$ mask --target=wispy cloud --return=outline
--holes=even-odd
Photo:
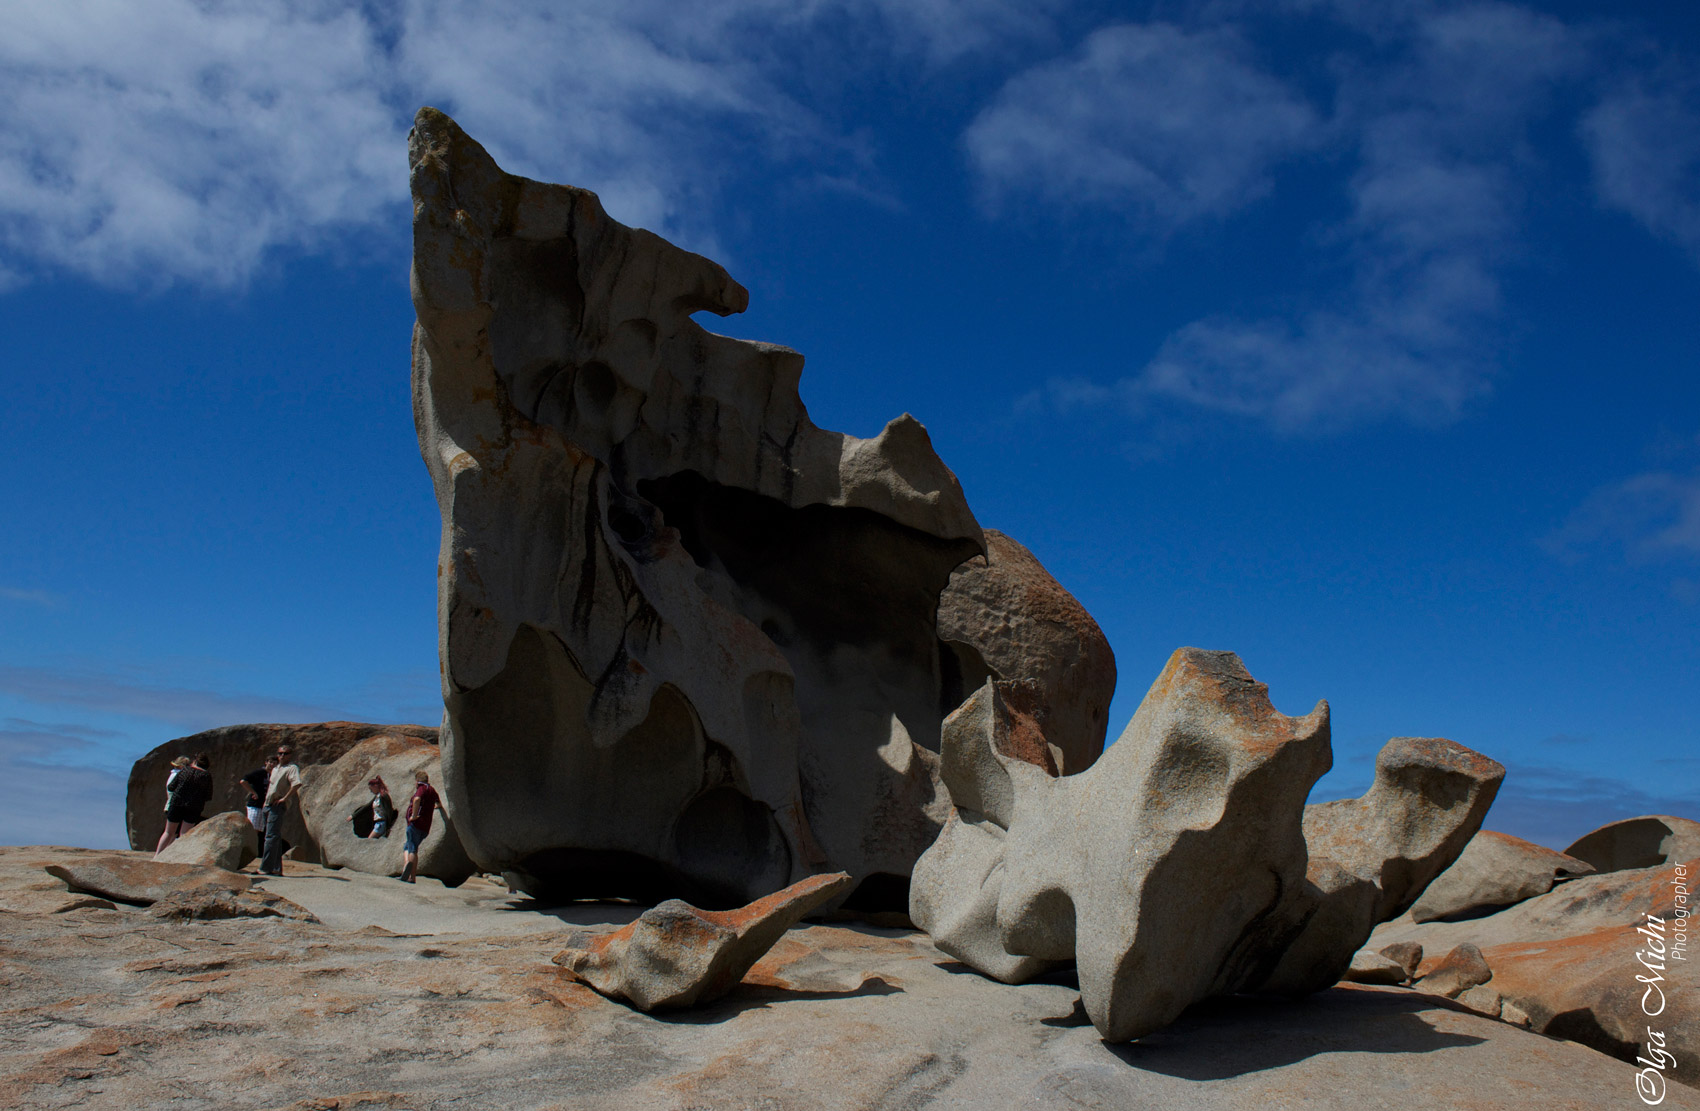
[[[16,0],[0,10],[0,97],[8,104],[8,125],[0,135],[0,291],[39,272],[64,272],[120,287],[182,282],[215,287],[241,286],[278,250],[337,250],[352,236],[403,255],[407,222],[404,133],[422,102],[454,112],[511,170],[596,188],[618,218],[700,242],[712,233],[701,213],[727,180],[751,166],[857,169],[856,147],[787,91],[821,54],[851,43],[870,56],[937,66],[1019,36],[1042,35],[1051,5],[1003,0],[718,0],[681,11],[660,0],[593,0],[565,5],[529,0],[401,0],[380,4],[294,0],[252,6],[183,0]],[[829,44],[813,33],[824,25],[838,32]]]
[[[1487,827],[1561,850],[1587,833],[1609,822],[1647,814],[1667,814],[1690,817],[1700,813],[1700,797],[1665,790],[1668,773],[1640,782],[1585,774],[1560,766],[1513,763],[1485,823]]]
[[[61,601],[59,597],[45,590],[31,589],[24,589],[0,586],[0,599],[37,605],[50,608],[57,606]]]
[[[1592,492],[1542,544],[1552,553],[1566,559],[1576,559],[1599,547],[1617,548],[1629,561],[1641,564],[1673,560],[1691,562],[1700,556],[1700,467],[1689,469],[1653,470],[1636,474]]]
[[[125,777],[110,770],[85,766],[65,757],[88,749],[87,727],[51,725],[9,719],[0,731],[0,844],[52,844],[99,848],[126,848],[125,813],[127,783]]]
[[[1256,66],[1240,37],[1222,28],[1191,31],[1160,23],[1099,29],[1071,56],[1035,67],[1010,79],[964,134],[966,150],[992,207],[1031,197],[1051,203],[1091,206],[1129,215],[1144,231],[1161,236],[1188,222],[1235,212],[1270,191],[1270,164],[1316,141],[1320,125],[1317,114],[1302,97]]]
[[[231,724],[255,722],[311,722],[348,717],[346,709],[256,694],[151,685],[96,672],[35,667],[0,665],[0,692],[40,705],[63,707],[136,717],[163,723],[190,732]]]
[[[1025,173],[1044,176],[1052,200],[1093,207],[1119,197],[1174,225],[1229,214],[1266,192],[1276,163],[1307,158],[1318,168],[1349,158],[1342,217],[1314,228],[1313,240],[1329,268],[1348,274],[1341,286],[1291,298],[1282,315],[1216,314],[1176,328],[1145,366],[1094,393],[1077,380],[1054,384],[1049,398],[1060,409],[1114,397],[1140,417],[1164,410],[1205,411],[1256,421],[1285,432],[1324,431],[1390,419],[1420,424],[1449,422],[1490,389],[1502,356],[1493,338],[1500,322],[1502,269],[1518,252],[1522,198],[1534,165],[1526,135],[1561,84],[1586,68],[1587,38],[1548,16],[1501,4],[1403,5],[1367,22],[1353,5],[1298,5],[1309,14],[1330,13],[1367,33],[1361,52],[1343,51],[1327,60],[1334,77],[1333,115],[1323,122],[1273,75],[1255,70],[1222,28],[1184,32],[1158,25],[1119,29],[1116,42],[1161,43],[1164,60],[1151,67],[1164,88],[1155,98],[1139,84],[1107,81],[1102,64],[1048,65],[1011,81],[1005,92],[1036,88],[1018,134],[1040,136],[1023,146],[1005,142],[997,162],[980,154],[976,130],[986,126],[997,106],[968,131],[976,166],[995,189]],[[1165,164],[1119,154],[1131,142],[1099,121],[1154,114],[1174,129],[1129,132],[1163,154]],[[1105,52],[1093,44],[1083,59]]]
[[[1654,234],[1679,244],[1700,263],[1700,75],[1672,60],[1648,73],[1638,74],[1617,84],[1581,122],[1580,129],[1592,160],[1595,186],[1604,202],[1633,216]]]

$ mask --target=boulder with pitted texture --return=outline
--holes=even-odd
[[[945,657],[947,681],[959,680],[961,693],[947,701],[957,705],[990,675],[1010,684],[1005,697],[1027,705],[1045,740],[1058,773],[1069,776],[1090,766],[1103,751],[1109,707],[1116,686],[1115,658],[1106,637],[1086,609],[1052,577],[1027,548],[1002,532],[986,529],[986,554],[966,561],[955,570],[939,601],[938,632],[948,651]]]
[[[1174,654],[1121,737],[1089,770],[1061,778],[1021,753],[1033,747],[1028,728],[990,681],[945,723],[942,769],[954,806],[944,832],[915,868],[910,914],[941,948],[995,979],[1022,983],[1061,961],[1076,962],[1085,1013],[1109,1041],[1139,1037],[1170,1023],[1186,1006],[1211,996],[1247,991],[1294,994],[1326,987],[1340,978],[1380,917],[1401,912],[1477,830],[1504,769],[1448,741],[1396,739],[1380,755],[1377,783],[1363,799],[1306,808],[1305,797],[1330,763],[1327,703],[1303,717],[1283,716],[1232,653],[1181,649]]]

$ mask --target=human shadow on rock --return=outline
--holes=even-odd
[[[1458,1009],[1416,993],[1376,992],[1337,988],[1297,1001],[1245,996],[1212,999],[1188,1009],[1176,1023],[1136,1041],[1105,1046],[1111,1053],[1133,1067],[1189,1080],[1219,1080],[1286,1066],[1320,1054],[1354,1052],[1393,1053],[1426,1053],[1449,1048],[1482,1044],[1486,1038],[1439,1031],[1423,1019],[1422,1012]]]
[[[870,975],[857,987],[844,990],[818,990],[780,987],[772,985],[740,984],[729,994],[706,1005],[678,1010],[659,1010],[650,1013],[648,1017],[675,1025],[708,1025],[726,1021],[746,1011],[763,1008],[779,1003],[801,1001],[843,999],[865,996],[880,996],[903,993],[903,989],[877,975]]]

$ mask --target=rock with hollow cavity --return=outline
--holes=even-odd
[[[1415,923],[1480,916],[1552,890],[1554,884],[1596,871],[1589,863],[1521,839],[1493,831],[1482,830],[1470,841],[1459,858],[1426,888],[1409,913]]]
[[[915,867],[910,914],[940,948],[995,979],[1022,983],[1060,961],[1076,961],[1085,1013],[1111,1042],[1140,1037],[1169,1023],[1188,1005],[1211,996],[1247,991],[1292,993],[1320,989],[1339,979],[1381,915],[1401,912],[1479,827],[1503,768],[1447,741],[1396,739],[1380,755],[1377,784],[1363,799],[1306,808],[1303,800],[1330,763],[1327,703],[1301,718],[1281,715],[1232,653],[1181,649],[1174,654],[1121,737],[1091,769],[1060,779],[1020,754],[1021,720],[990,681],[945,723],[942,770],[954,807],[942,836]]]
[[[866,441],[815,427],[797,394],[803,357],[787,348],[708,333],[690,314],[742,312],[748,294],[717,264],[611,219],[591,192],[509,176],[443,113],[421,109],[410,138],[414,216],[414,396],[417,433],[443,516],[439,600],[445,797],[470,858],[538,895],[684,897],[703,905],[734,906],[823,869],[891,880],[906,877],[949,811],[937,777],[938,729],[950,709],[935,609],[955,566],[983,550],[980,528],[922,426],[906,414]]]
[[[154,857],[158,862],[209,866],[235,872],[257,857],[257,834],[244,813],[227,812],[215,815],[198,824]]]
[[[422,770],[441,791],[441,753],[437,744],[404,735],[384,734],[360,742],[329,766],[318,769],[304,792],[311,831],[323,864],[382,875],[401,875],[406,827],[401,817],[415,788],[415,773]],[[419,850],[418,874],[439,879],[447,886],[455,887],[477,871],[462,846],[456,831],[456,815],[439,810]],[[373,838],[372,804],[375,797],[366,783],[375,776],[385,780],[397,813],[386,837]]]
[[[610,934],[582,939],[556,956],[553,961],[606,996],[627,1001],[639,1011],[687,1007],[719,998],[738,984],[753,965],[803,916],[851,887],[852,880],[847,872],[811,877],[740,909],[720,912],[705,911],[673,899],[644,912],[635,922]]]
[[[1600,873],[1639,869],[1684,862],[1700,856],[1700,823],[1689,819],[1665,815],[1648,815],[1614,822],[1595,830],[1581,838],[1565,850],[1565,855],[1584,861]]]
[[[128,783],[125,815],[131,849],[154,851],[164,827],[165,782],[175,756],[210,755],[213,793],[203,813],[209,817],[222,812],[245,813],[247,793],[238,778],[262,766],[265,757],[287,742],[292,748],[306,785],[310,787],[319,767],[333,763],[351,748],[372,736],[389,735],[436,743],[437,728],[417,725],[386,725],[339,721],[302,724],[252,724],[225,726],[165,742],[134,762]],[[317,861],[317,844],[298,805],[287,813],[282,829],[284,839],[301,851],[296,858]]]
[[[1088,768],[1103,751],[1109,708],[1116,682],[1115,659],[1107,639],[1085,608],[1048,573],[1028,549],[1003,533],[989,529],[984,532],[987,552],[962,563],[954,572],[939,601],[938,632],[946,647],[947,681],[959,675],[959,694],[946,700],[957,705],[989,676],[1025,687],[1011,696],[1029,702],[1031,715],[1047,741],[1056,770],[1066,776]]]

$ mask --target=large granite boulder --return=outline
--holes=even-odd
[[[1115,658],[1106,637],[1086,609],[1047,572],[1028,549],[1004,533],[985,529],[986,553],[958,565],[939,601],[938,634],[950,650],[945,664],[956,663],[960,692],[946,701],[956,706],[989,676],[1021,685],[1010,697],[1031,703],[1031,715],[1048,743],[1056,771],[1066,776],[1088,768],[1102,754],[1116,678]]]
[[[1565,855],[1586,862],[1597,872],[1642,869],[1669,863],[1685,862],[1700,855],[1700,821],[1666,815],[1647,815],[1610,823],[1585,835],[1565,850]]]
[[[403,869],[404,825],[401,817],[415,786],[415,771],[424,770],[433,784],[441,785],[441,753],[437,745],[415,737],[387,734],[361,741],[329,766],[319,769],[305,788],[308,825],[324,865],[384,875],[400,875]],[[456,816],[439,811],[419,851],[418,874],[436,878],[453,887],[478,871],[465,853],[455,829]],[[387,837],[370,838],[373,795],[366,783],[375,776],[384,779],[398,813]]]
[[[1032,713],[1055,724],[1066,766],[1088,763],[1097,746],[1091,719],[1107,696],[1108,665],[1083,612],[1006,545],[1012,575],[963,585],[981,628],[941,641],[937,611],[954,569],[986,548],[957,481],[910,415],[865,440],[815,427],[797,394],[803,358],[791,349],[710,334],[691,314],[742,312],[749,295],[717,264],[611,219],[591,192],[510,176],[440,111],[421,109],[410,139],[414,209],[414,396],[417,433],[443,518],[439,589],[446,799],[470,857],[537,895],[681,897],[704,907],[737,906],[816,872],[846,870],[860,886],[855,900],[903,906],[912,863],[935,838],[949,807],[938,777],[939,727],[981,665],[1009,682],[1032,683]],[[1032,622],[999,610],[1037,599],[1051,608]]]
[[[998,980],[1023,983],[1057,962],[1076,962],[1085,1014],[1111,1042],[1140,1037],[1173,1021],[1186,1007],[1207,997],[1245,991],[1295,993],[1323,988],[1340,978],[1380,917],[1403,911],[1478,829],[1504,769],[1448,741],[1396,739],[1381,753],[1376,784],[1363,799],[1306,808],[1306,795],[1331,762],[1327,703],[1303,717],[1283,716],[1233,653],[1181,649],[1173,655],[1121,737],[1089,770],[1060,778],[1014,753],[1019,723],[991,681],[945,723],[942,772],[954,806],[946,829],[915,868],[910,914],[943,950]]]
[[[153,851],[164,828],[165,783],[174,757],[208,753],[212,759],[213,794],[203,813],[208,817],[227,811],[245,812],[247,792],[238,779],[262,765],[264,758],[282,744],[290,744],[309,787],[316,769],[333,763],[351,748],[369,737],[387,735],[435,742],[437,729],[418,725],[385,725],[337,721],[307,724],[252,724],[221,727],[163,743],[135,762],[129,778],[126,802],[126,819],[131,849]],[[293,809],[284,825],[283,836],[298,849],[297,859],[317,860],[317,845],[298,807]]]
[[[1417,922],[1478,917],[1551,890],[1555,884],[1597,870],[1588,863],[1522,839],[1484,829],[1471,840],[1455,863],[1428,885],[1411,910],[1412,919]]]

